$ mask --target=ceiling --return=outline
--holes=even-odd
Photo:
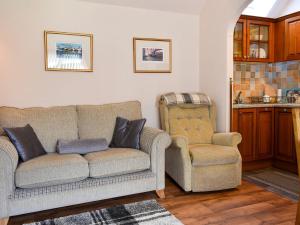
[[[122,6],[147,9],[154,10],[166,11],[190,14],[200,14],[202,9],[205,5],[205,3],[209,3],[209,0],[77,0],[81,1],[106,4]],[[300,0],[253,0],[253,2],[244,10],[243,14],[257,16],[276,18],[285,15],[298,11],[300,11]]]
[[[138,8],[142,8],[156,10],[167,11],[183,13],[192,14],[199,14],[204,4],[207,0],[79,0],[81,1],[85,1],[90,2],[107,4],[123,6]]]

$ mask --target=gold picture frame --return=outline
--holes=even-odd
[[[133,67],[134,73],[172,73],[172,39],[148,38],[143,38],[133,37]],[[144,41],[144,46],[143,44]]]
[[[93,72],[93,34],[79,33],[64,32],[56,31],[44,31],[44,47],[45,69],[47,71],[54,71],[77,72]],[[58,38],[61,37],[62,42],[54,42],[60,39]],[[74,43],[75,39],[78,43]],[[51,56],[48,55],[51,54]]]

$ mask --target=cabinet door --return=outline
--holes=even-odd
[[[241,154],[244,162],[251,161],[255,159],[254,154],[255,149],[256,129],[256,111],[255,107],[250,109],[239,109],[238,122],[238,131],[241,133],[242,137],[242,141],[239,145],[238,147]]]
[[[232,112],[231,127],[231,132],[239,132],[238,127],[238,114],[239,110],[237,109],[233,109]]]
[[[236,61],[242,61],[246,60],[247,53],[246,40],[247,35],[246,37],[247,32],[246,28],[247,24],[245,19],[239,19],[239,20],[236,25],[234,31],[234,41],[233,39],[234,45],[233,43],[234,47],[233,54],[235,62]]]
[[[300,16],[298,16],[286,20],[285,23],[285,52],[286,58],[287,60],[291,60],[300,59]]]
[[[279,108],[275,109],[275,159],[276,159],[287,162],[295,163],[296,161],[296,154],[294,140],[293,122],[291,109],[285,108]]]
[[[257,145],[255,152],[255,159],[259,160],[261,159],[265,159],[272,158],[273,154],[273,150],[274,130],[274,112],[273,108],[257,108],[257,115],[256,120],[257,132],[256,147]]]
[[[272,62],[274,59],[274,23],[264,21],[248,20],[247,21],[247,55],[248,61],[261,62]]]

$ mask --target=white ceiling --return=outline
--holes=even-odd
[[[199,14],[204,4],[207,0],[80,0],[83,1],[107,4],[123,6],[138,8],[142,8],[156,10],[167,11],[183,13],[192,14]]]
[[[165,11],[176,12],[190,14],[200,14],[202,9],[206,2],[209,2],[209,0],[77,0],[80,1],[98,3],[130,7],[147,9]],[[245,10],[242,14],[257,16],[276,18],[285,15],[295,12],[300,11],[300,0],[254,0]]]

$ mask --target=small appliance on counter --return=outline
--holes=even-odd
[[[300,92],[300,88],[293,88],[291,89],[287,89],[286,92],[285,96],[286,96],[287,103],[299,103],[300,99],[299,100]]]

